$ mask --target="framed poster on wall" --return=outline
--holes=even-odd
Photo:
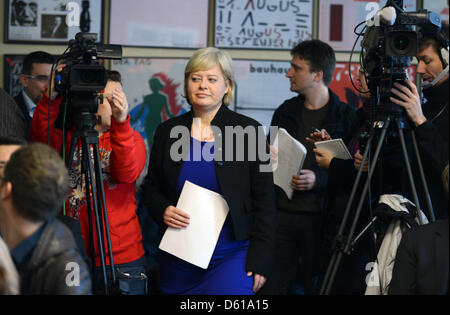
[[[358,90],[352,85],[351,80],[358,89],[361,90],[357,79],[360,67],[360,63],[351,63],[350,68],[351,78],[349,72],[349,64],[344,62],[337,62],[336,65],[332,80],[329,87],[339,98],[340,100],[349,104],[357,108],[361,103],[360,94]]]
[[[349,104],[357,108],[362,104],[359,91],[357,91],[362,89],[357,81],[357,79],[360,67],[360,63],[352,62],[350,65],[350,73],[349,70],[349,64],[345,62],[337,62],[336,65],[332,80],[329,87],[339,98],[340,100]],[[416,74],[416,66],[411,66],[407,68],[407,74],[410,81],[414,82]]]
[[[5,0],[4,16],[5,30],[4,41],[8,43],[20,43],[65,44],[79,32],[88,32],[98,34],[98,42],[102,42],[103,26],[103,0]]]
[[[336,51],[347,52],[351,51],[357,36],[354,31],[355,27],[360,23],[370,19],[381,9],[385,6],[387,0],[372,0],[368,1],[362,0],[319,0],[319,39],[327,43]],[[415,11],[417,8],[416,0],[404,0],[405,11]],[[360,37],[355,47],[355,51],[361,51],[360,44],[362,37]],[[362,25],[356,30],[360,33],[363,29],[364,25]]]
[[[233,103],[235,111],[250,117],[256,120],[266,127],[268,133],[274,110],[286,100],[296,96],[296,93],[290,91],[289,79],[285,76],[290,67],[290,62],[285,61],[267,60],[246,60],[234,59],[233,64],[235,71],[235,79],[236,83],[235,94],[235,99]]]
[[[111,0],[110,9],[110,43],[127,46],[146,47],[181,48],[196,49],[206,47],[208,38],[208,28],[209,0],[191,0],[187,1],[173,0]]]
[[[152,145],[153,134],[159,124],[168,119],[191,110],[184,97],[184,70],[188,59],[180,58],[135,58],[131,57],[111,61],[111,69],[119,71],[122,76],[123,87],[128,99],[131,122],[132,127],[141,134],[147,143],[149,152]]]
[[[289,50],[299,42],[312,38],[313,30],[313,0],[294,0],[290,1],[270,0],[261,1],[245,0],[215,0],[214,39],[214,46],[224,48],[268,49],[273,50]]]
[[[22,69],[23,61],[26,55],[4,55],[4,60],[3,89],[13,98],[19,94],[22,90],[22,86],[20,82],[20,76]]]

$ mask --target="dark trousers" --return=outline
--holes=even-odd
[[[277,236],[274,260],[272,271],[269,275],[267,281],[258,294],[265,295],[271,295],[290,294],[292,285],[298,272],[303,281],[305,290],[305,294],[314,294],[314,276],[318,251],[318,233],[320,214],[284,212],[279,210],[277,214]]]

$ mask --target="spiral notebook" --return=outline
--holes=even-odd
[[[320,148],[330,152],[334,157],[346,160],[348,159],[352,159],[352,157],[346,146],[341,138],[337,138],[339,139],[334,139],[330,140],[315,142],[315,147]]]

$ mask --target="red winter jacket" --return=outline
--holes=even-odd
[[[117,122],[112,116],[110,129],[99,137],[99,153],[102,165],[103,179],[113,255],[114,264],[121,264],[135,261],[144,255],[141,230],[136,212],[137,206],[135,196],[136,180],[144,167],[146,159],[146,151],[143,138],[130,127],[129,116],[125,122]],[[81,142],[79,140],[69,172],[70,193],[66,203],[66,214],[79,220],[87,252],[90,255],[89,226],[86,201],[84,176],[81,176],[81,167],[79,162],[81,155]],[[47,143],[48,121],[48,97],[45,92],[36,108],[31,124],[30,135],[30,141]],[[50,146],[61,153],[63,136],[62,130],[54,128],[62,97],[52,101],[50,116]],[[96,265],[100,266],[100,260],[96,233],[94,228],[94,240],[96,260]],[[74,130],[69,130],[65,150],[67,155],[70,148],[70,140]],[[109,264],[108,251],[105,247],[107,264]]]

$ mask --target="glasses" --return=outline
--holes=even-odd
[[[35,79],[41,82],[47,82],[49,80],[49,76],[45,75],[39,75],[35,76],[31,75],[24,75],[27,77],[33,79]]]

